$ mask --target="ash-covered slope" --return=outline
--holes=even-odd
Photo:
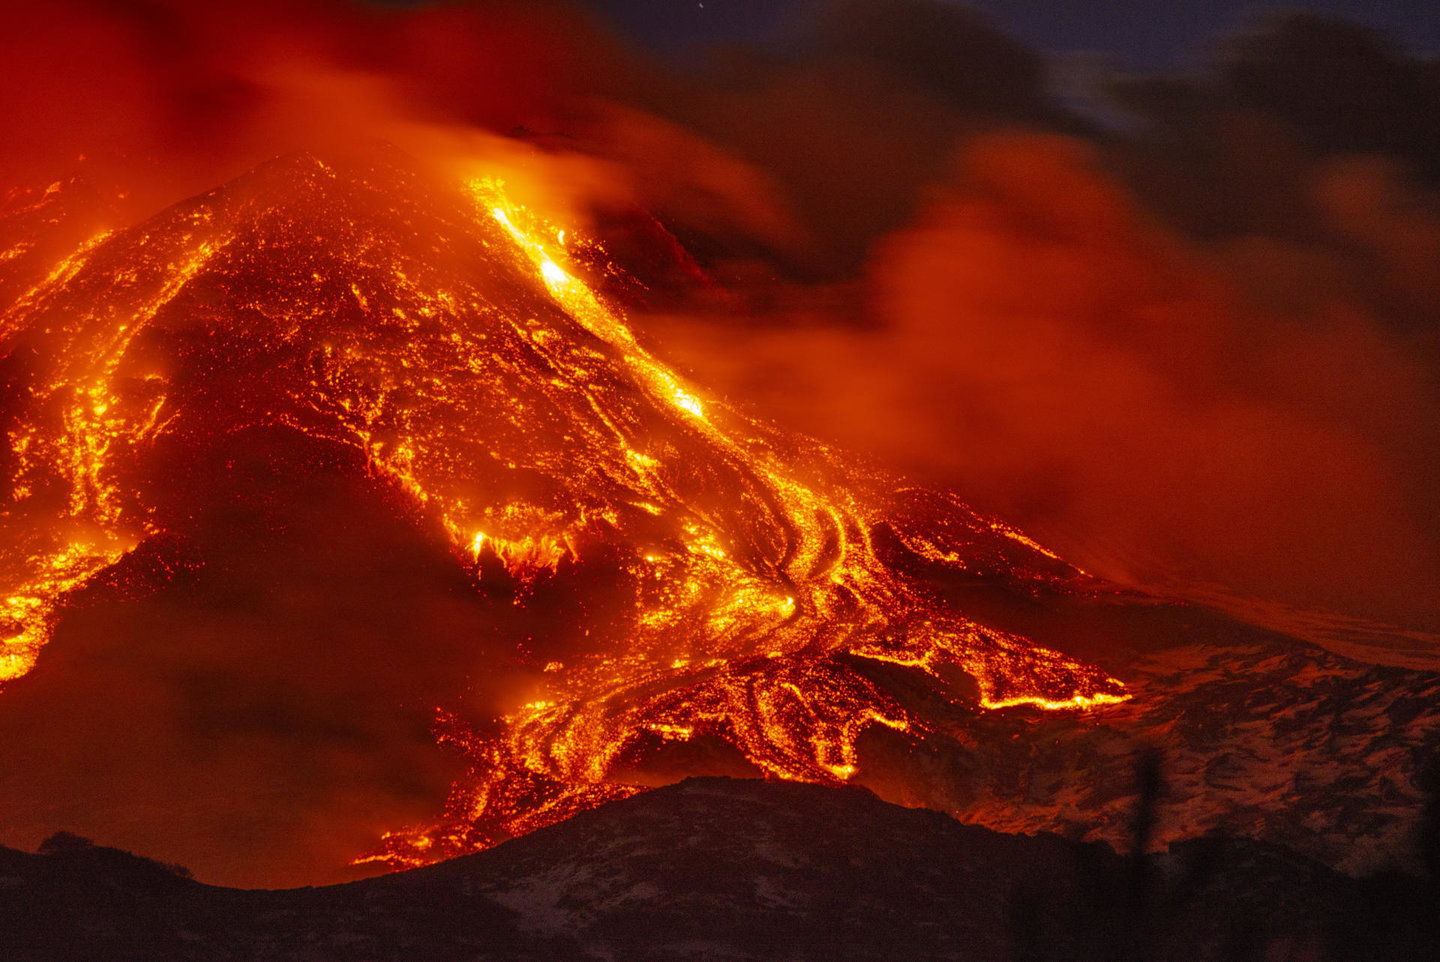
[[[963,753],[931,741],[893,776],[887,772],[895,753],[873,752],[865,780],[888,798],[945,808],[966,821],[1012,831],[1053,831],[1077,838],[1122,842],[1135,791],[1134,768],[1141,751],[1157,752],[1165,786],[1156,835],[1171,841],[1216,831],[1275,843],[1353,874],[1412,860],[1424,801],[1423,780],[1440,759],[1440,673],[1362,662],[1198,608],[1167,604],[1096,605],[1071,601],[1030,604],[1030,610],[992,617],[1044,640],[1050,631],[1062,633],[1083,652],[1087,638],[1104,638],[1110,657],[1135,697],[1100,716],[1054,719],[1019,713],[957,716],[939,727]]]
[[[1433,944],[1423,916],[1424,885],[1411,878],[1409,894],[1382,906],[1373,902],[1381,891],[1262,845],[1214,838],[1144,862],[1051,836],[1014,837],[965,826],[932,812],[900,809],[859,790],[723,779],[695,779],[591,811],[477,855],[358,883],[319,889],[244,891],[204,886],[116,850],[74,848],[39,857],[0,849],[0,946],[27,960],[596,959],[1105,959],[1190,960],[1271,958],[1275,952],[1300,951],[1315,959],[1417,958]]]

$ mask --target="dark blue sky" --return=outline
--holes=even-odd
[[[983,11],[1012,36],[1044,51],[1101,51],[1116,55],[1122,64],[1132,66],[1170,66],[1184,63],[1208,36],[1243,23],[1248,13],[1274,5],[1237,0],[969,0],[969,6]],[[754,41],[772,39],[783,34],[814,0],[585,0],[613,24],[648,47],[669,52],[694,44],[720,40]],[[1328,14],[1385,30],[1414,52],[1440,52],[1440,3],[1433,0],[1305,0],[1281,5]]]

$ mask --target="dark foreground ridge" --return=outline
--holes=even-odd
[[[698,777],[598,809],[487,851],[422,869],[337,886],[274,891],[212,888],[151,860],[72,839],[34,855],[0,847],[0,958],[22,960],[826,959],[1060,959],[1435,958],[1430,886],[1412,877],[1358,881],[1260,842],[1212,838],[1180,843],[1164,855],[1138,859],[1050,835],[1014,836],[960,824],[937,812],[893,806],[860,789]]]

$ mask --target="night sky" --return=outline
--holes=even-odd
[[[1238,0],[1193,0],[1179,5],[1140,0],[972,0],[966,5],[984,12],[1014,37],[1049,52],[1100,51],[1114,55],[1124,67],[1162,67],[1184,64],[1206,38],[1241,24],[1258,9],[1273,6]],[[587,4],[597,9],[629,35],[654,48],[670,53],[694,44],[718,41],[747,42],[785,42],[815,0],[591,0]],[[1415,53],[1440,51],[1440,5],[1414,0],[1311,0],[1305,3],[1283,5],[1342,18],[1377,28],[1398,38]]]

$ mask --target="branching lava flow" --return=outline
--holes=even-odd
[[[1083,709],[1125,700],[1125,687],[1102,671],[950,611],[877,544],[880,531],[917,565],[1005,567],[1007,576],[1043,584],[1080,575],[1020,533],[945,496],[906,487],[821,445],[756,422],[682,378],[640,344],[620,311],[595,292],[570,254],[577,238],[508,200],[501,182],[479,177],[458,190],[435,186],[387,159],[348,169],[291,157],[138,225],[93,237],[18,296],[0,320],[0,355],[26,358],[24,403],[7,430],[13,473],[0,523],[0,678],[16,679],[30,670],[70,595],[142,543],[177,526],[152,463],[158,452],[264,424],[351,448],[445,532],[455,555],[481,582],[500,574],[516,583],[515,604],[530,604],[525,589],[605,551],[614,561],[621,614],[591,619],[589,647],[543,665],[543,692],[483,730],[445,705],[437,731],[470,761],[438,824],[391,833],[365,859],[403,867],[473,850],[640,789],[622,775],[627,758],[643,746],[709,739],[732,746],[768,777],[838,783],[860,771],[856,740],[872,725],[921,734],[928,724],[862,670],[877,661],[908,668],[943,684],[958,671],[974,679],[981,708]]]

